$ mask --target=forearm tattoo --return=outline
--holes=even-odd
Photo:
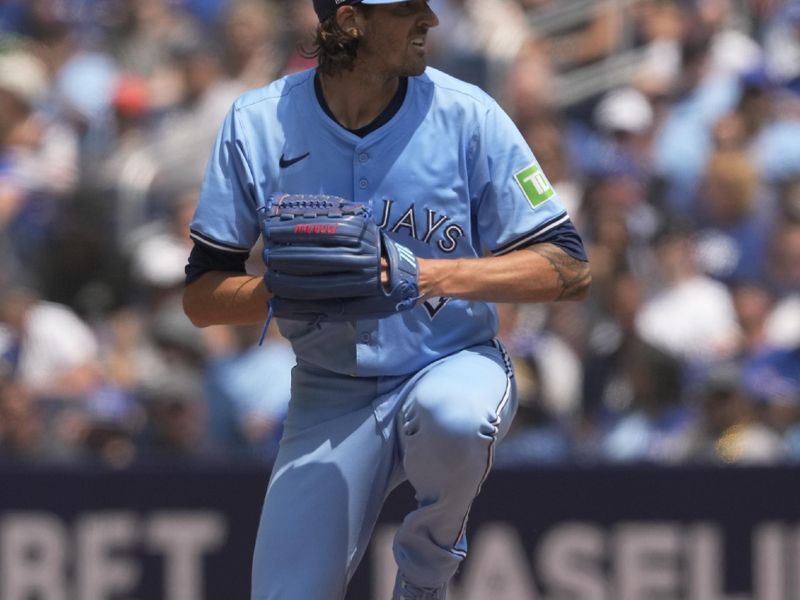
[[[537,244],[528,248],[548,261],[557,275],[560,285],[560,292],[556,300],[573,300],[582,298],[586,292],[591,281],[591,275],[588,263],[574,258],[556,246],[549,244]]]

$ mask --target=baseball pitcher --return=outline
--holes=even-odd
[[[213,148],[191,230],[194,245],[187,268],[184,308],[195,325],[257,323],[273,317],[298,356],[292,375],[292,396],[278,455],[267,490],[253,558],[252,600],[340,600],[366,548],[383,502],[391,490],[406,479],[414,488],[418,506],[405,517],[393,543],[398,569],[393,600],[445,599],[447,584],[467,554],[467,521],[470,507],[491,468],[494,450],[508,429],[517,405],[510,359],[495,337],[498,323],[493,302],[545,302],[583,299],[591,281],[583,244],[561,202],[515,125],[487,93],[426,66],[426,36],[439,21],[425,0],[313,0],[319,21],[316,37],[317,68],[288,76],[240,97],[229,111]],[[252,246],[261,238],[266,275],[247,275],[244,265]]]

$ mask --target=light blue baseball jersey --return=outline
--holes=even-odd
[[[543,238],[570,219],[516,126],[492,98],[477,88],[429,67],[422,75],[409,78],[404,104],[388,122],[361,138],[340,126],[323,109],[314,91],[314,69],[291,75],[239,97],[224,121],[208,165],[192,228],[194,240],[221,250],[247,252],[260,236],[256,213],[273,193],[320,194],[336,195],[372,206],[375,219],[390,236],[422,258],[473,258],[507,253]],[[410,310],[379,320],[317,324],[279,319],[280,332],[291,341],[299,362],[354,377],[409,374],[444,356],[494,337],[498,318],[493,303],[431,297]]]

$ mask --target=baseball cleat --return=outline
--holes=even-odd
[[[393,592],[392,600],[445,600],[446,594],[447,584],[434,588],[417,586],[407,581],[403,575],[398,571]]]

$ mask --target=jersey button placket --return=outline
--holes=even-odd
[[[356,146],[353,150],[353,171],[357,202],[358,201],[366,202],[370,193],[369,168],[370,156],[367,151]]]

